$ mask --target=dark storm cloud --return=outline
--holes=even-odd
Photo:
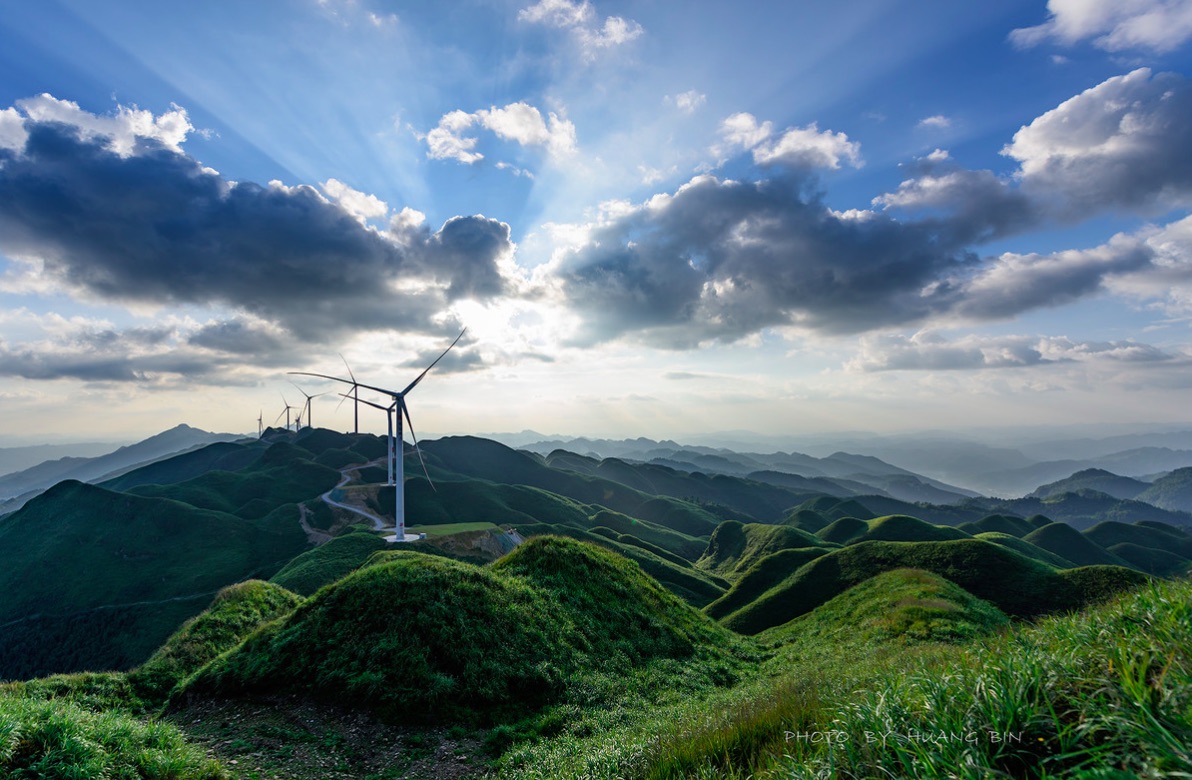
[[[778,179],[756,183],[723,181],[704,175],[684,186],[673,196],[658,198],[595,231],[586,245],[562,258],[555,269],[569,303],[586,317],[581,340],[591,343],[630,334],[659,346],[685,348],[708,339],[734,340],[767,326],[795,322],[828,332],[853,333],[917,320],[946,307],[956,292],[949,281],[976,261],[949,232],[932,223],[901,223],[880,214],[868,213],[855,218],[833,213],[807,192],[805,179]]]
[[[438,233],[425,232],[403,245],[367,227],[309,187],[287,187],[229,182],[192,159],[150,140],[140,139],[134,153],[124,156],[112,150],[104,137],[86,137],[69,125],[27,121],[25,148],[0,162],[0,249],[13,256],[41,258],[48,274],[109,300],[231,305],[306,338],[327,339],[355,329],[395,329],[442,333],[431,321],[452,298],[496,296],[504,289],[495,259],[511,249],[507,225],[480,217],[453,219]],[[390,284],[406,281],[399,293]]]

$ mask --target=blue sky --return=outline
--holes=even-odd
[[[691,3],[536,0],[409,4],[370,0],[274,0],[191,3],[0,0],[0,440],[135,437],[183,422],[213,430],[247,430],[299,397],[285,371],[342,372],[341,352],[362,379],[401,387],[466,325],[469,333],[411,400],[416,425],[430,434],[521,430],[594,435],[671,437],[742,428],[766,433],[968,427],[972,425],[1187,422],[1192,294],[1192,67],[1192,2],[1182,0],[999,2]],[[315,401],[315,424],[348,428],[349,413],[329,396]]]

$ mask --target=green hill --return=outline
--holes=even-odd
[[[410,552],[385,553],[387,561],[368,566],[324,589],[285,618],[260,629],[235,650],[215,660],[187,685],[186,695],[236,696],[251,693],[295,693],[321,700],[367,707],[394,719],[425,722],[427,718],[468,720],[499,712],[515,718],[557,698],[577,674],[612,665],[624,669],[643,666],[655,658],[687,658],[699,647],[730,646],[731,636],[644,576],[637,566],[596,547],[568,540],[545,538],[528,541],[495,566],[484,568]]]
[[[518,484],[541,488],[586,504],[597,504],[639,519],[639,507],[657,496],[693,501],[719,503],[759,520],[779,520],[786,509],[803,500],[803,496],[778,487],[722,475],[690,474],[661,466],[642,464],[611,463],[607,469],[598,466],[594,475],[550,467],[545,459],[488,440],[471,437],[448,437],[424,443],[423,450],[440,467],[457,474],[504,484]],[[707,536],[719,521],[714,515],[696,512],[689,518],[703,518],[698,526],[689,525],[676,529],[692,535]],[[637,486],[648,487],[648,493]]]
[[[772,588],[786,580],[807,563],[827,553],[828,549],[820,547],[807,547],[803,548],[788,549],[773,553],[759,560],[739,577],[725,593],[704,607],[705,613],[717,620],[746,607]]]
[[[977,597],[990,602],[1011,616],[1027,617],[1079,607],[1122,587],[1146,581],[1146,576],[1131,569],[1116,567],[1092,567],[1060,571],[998,545],[972,538],[940,542],[865,542],[827,553],[809,563],[753,601],[719,618],[724,625],[739,633],[754,634],[798,617],[875,574],[897,568],[923,569],[945,577]]]
[[[195,478],[167,485],[143,485],[132,488],[130,492],[143,496],[173,499],[201,509],[210,509],[249,518],[258,518],[283,504],[300,502],[314,498],[336,486],[340,478],[338,471],[313,462],[314,455],[304,448],[283,442],[273,444],[248,466],[237,471],[208,471]]]
[[[813,509],[793,509],[784,517],[783,524],[814,534],[826,526],[830,521]]]
[[[727,521],[719,525],[709,540],[707,548],[696,564],[700,568],[732,580],[748,569],[761,558],[783,549],[827,546],[824,541],[804,531],[786,525],[744,524],[733,521]]]
[[[233,648],[246,636],[261,625],[293,610],[303,599],[280,586],[252,579],[221,590],[209,607],[178,630],[143,664],[128,676],[140,695],[147,702],[162,702],[173,687],[220,654]]]
[[[1004,515],[994,514],[985,517],[977,521],[960,525],[959,529],[975,536],[982,533],[999,533],[1021,538],[1036,530],[1036,526],[1022,518]]]
[[[253,576],[269,576],[307,545],[295,505],[283,506],[261,518],[243,518],[166,499],[137,496],[75,482],[63,482],[28,503],[23,509],[0,519],[0,591],[8,594],[0,605],[0,679],[78,670],[128,668],[144,660],[187,618],[201,611],[219,588]]]
[[[1192,512],[1192,468],[1179,468],[1156,480],[1146,489],[1137,495],[1137,499],[1164,509],[1185,512]]]
[[[1171,552],[1185,558],[1192,559],[1192,538],[1176,528],[1162,524],[1128,524],[1117,522],[1102,522],[1084,531],[1084,535],[1099,546],[1107,550],[1112,546],[1125,543]]]
[[[119,491],[126,491],[134,487],[151,484],[168,485],[193,479],[211,471],[234,471],[250,466],[260,458],[268,445],[258,440],[249,443],[237,442],[220,442],[135,469],[113,479],[100,483],[102,487]]]
[[[913,569],[896,569],[878,574],[845,591],[811,611],[785,624],[767,630],[758,637],[768,641],[839,642],[845,634],[850,643],[871,643],[941,641],[964,641],[1005,626],[1009,621],[1006,615],[988,602],[982,601],[948,580],[934,573]]]
[[[1127,542],[1110,545],[1108,552],[1123,560],[1136,569],[1155,576],[1166,577],[1181,576],[1192,570],[1192,560],[1174,552]]]
[[[994,532],[985,532],[977,534],[974,538],[998,544],[1028,557],[1059,569],[1073,568],[1077,565],[1054,553],[1036,546],[1020,538],[1009,534]]]
[[[816,532],[816,536],[827,542],[843,545],[860,538],[870,531],[867,522],[854,517],[843,517],[838,519]]]
[[[849,540],[850,544],[866,541],[943,541],[956,539],[969,538],[969,534],[955,528],[944,526],[937,526],[906,515],[890,515],[869,520],[866,524],[867,530],[859,536]]]
[[[323,586],[340,579],[361,566],[374,553],[387,547],[387,543],[377,534],[354,532],[333,539],[294,558],[269,580],[278,586],[303,596],[309,596]]]
[[[1078,566],[1097,565],[1126,565],[1124,561],[1116,557],[1068,524],[1060,522],[1041,527],[1024,537],[1024,541],[1060,556]]]

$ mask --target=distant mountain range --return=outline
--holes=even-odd
[[[134,444],[124,446],[108,453],[89,457],[73,456],[44,461],[23,470],[0,476],[0,514],[14,511],[39,493],[64,480],[73,480],[89,483],[112,478],[125,471],[189,450],[217,442],[234,441],[244,438],[242,434],[212,433],[182,424]],[[21,448],[30,450],[29,455],[35,458],[38,448]]]
[[[1102,469],[1118,475],[1149,481],[1174,470],[1192,466],[1192,431],[1119,435],[1101,439],[1077,438],[1025,443],[1020,447],[1008,447],[934,434],[893,436],[843,435],[834,440],[808,439],[805,449],[824,456],[778,451],[765,455],[722,447],[683,445],[671,440],[656,441],[645,438],[621,440],[551,437],[535,439],[532,431],[491,437],[506,444],[545,454],[557,448],[600,457],[618,457],[644,462],[657,462],[688,470],[740,475],[769,470],[860,482],[898,499],[942,503],[956,498],[927,490],[923,486],[959,496],[981,495],[1008,498],[1025,496],[1040,486],[1088,469]],[[899,475],[900,483],[883,484],[877,477]],[[905,481],[908,474],[922,485]]]

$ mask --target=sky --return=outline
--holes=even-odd
[[[286,372],[347,373],[375,386],[402,389],[466,328],[464,336],[408,398],[417,433],[431,435],[533,430],[551,434],[667,438],[731,431],[789,434],[1044,425],[1188,423],[1192,368],[1192,0],[1014,0],[977,4],[947,0],[669,4],[648,0],[482,0],[432,4],[373,0],[273,0],[166,3],[137,0],[0,0],[0,445],[47,440],[135,439],[183,422],[212,431],[256,431],[311,395],[314,424],[346,431],[354,423],[340,385]],[[361,429],[384,431],[384,414],[362,408]]]

